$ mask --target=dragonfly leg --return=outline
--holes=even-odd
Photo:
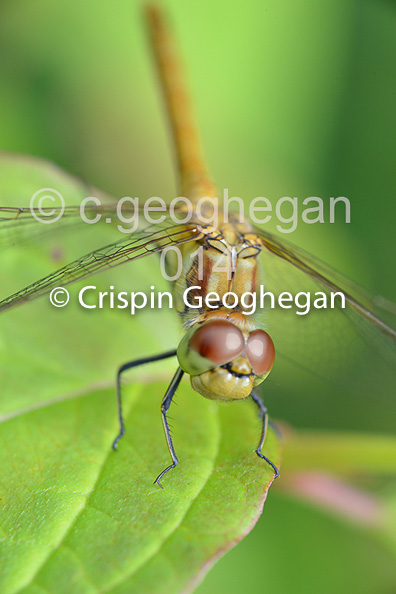
[[[174,350],[150,357],[139,359],[125,363],[118,369],[117,376],[117,406],[120,430],[112,445],[113,450],[117,450],[118,441],[121,439],[125,432],[125,427],[123,417],[122,408],[121,385],[121,377],[124,372],[130,369],[144,364],[153,362],[164,359],[169,358],[176,355],[177,351]]]
[[[259,396],[252,391],[251,396],[253,400],[259,409],[262,417],[262,429],[259,444],[255,451],[258,457],[264,459],[273,469],[275,474],[274,478],[277,478],[279,475],[279,471],[277,467],[265,456],[260,452],[264,444],[267,431],[268,423],[268,418],[267,409]]]
[[[163,470],[154,481],[154,485],[156,482],[163,489],[160,480],[167,472],[175,467],[179,462],[178,458],[177,458],[172,440],[168,423],[166,416],[173,398],[182,378],[184,371],[179,367],[174,376],[163,398],[161,405],[161,411],[164,430],[168,447],[173,463]]]

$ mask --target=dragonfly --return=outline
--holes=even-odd
[[[125,432],[122,396],[122,377],[128,370],[157,361],[177,357],[178,367],[161,402],[162,421],[171,462],[154,480],[162,489],[162,477],[179,464],[168,421],[168,412],[177,389],[184,375],[188,373],[193,389],[207,399],[227,401],[251,399],[256,406],[261,418],[261,432],[255,453],[271,467],[276,478],[280,471],[263,451],[269,422],[267,409],[258,391],[258,386],[266,380],[274,364],[276,351],[291,359],[301,359],[306,337],[330,334],[337,339],[337,328],[347,328],[347,334],[342,333],[335,351],[344,349],[345,357],[337,353],[336,368],[341,365],[340,358],[348,367],[351,344],[355,349],[366,348],[376,355],[378,370],[388,356],[392,367],[396,350],[396,331],[376,313],[387,310],[392,323],[395,317],[393,307],[380,302],[325,264],[288,242],[252,224],[236,213],[227,219],[220,210],[216,225],[205,223],[213,214],[219,192],[211,177],[203,155],[200,140],[175,43],[165,17],[159,8],[151,7],[147,9],[148,28],[171,127],[177,162],[180,192],[192,204],[192,215],[188,222],[175,223],[167,207],[161,224],[147,225],[113,243],[92,251],[0,301],[0,312],[50,293],[53,289],[79,281],[101,271],[161,253],[176,246],[182,255],[182,272],[173,285],[176,308],[186,333],[177,348],[156,355],[126,362],[117,371],[117,396],[119,431],[112,445],[115,451]],[[251,315],[241,301],[242,294],[258,292],[261,277],[265,279],[266,288],[293,287],[297,290],[320,290],[325,293],[340,292],[345,296],[346,309],[298,319],[297,330],[293,335],[290,315],[285,311],[272,311],[261,320],[258,313]],[[0,207],[0,234],[18,228],[29,232],[37,225],[34,208]],[[308,366],[315,366],[315,357],[319,356],[333,376],[335,370],[330,361],[333,351],[322,343],[321,347],[310,353]],[[115,219],[117,215],[116,205],[108,198],[103,204],[88,207],[89,216],[103,215]],[[60,224],[74,228],[81,215],[79,206],[66,208]],[[188,289],[193,297],[203,299],[200,308],[186,306],[180,295]],[[238,297],[238,307],[230,308],[221,299],[231,291]],[[219,303],[209,307],[203,298],[211,292],[219,296]],[[182,220],[186,213],[184,205],[179,205],[175,212]],[[176,264],[168,257],[167,264],[173,274]],[[206,206],[198,212],[197,205],[204,196]]]

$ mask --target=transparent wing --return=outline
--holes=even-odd
[[[279,296],[283,292],[289,292],[294,296],[300,293],[299,301],[301,308],[294,306],[290,309],[269,308],[270,299],[265,298],[262,320],[264,326],[268,328],[279,354],[288,361],[292,361],[318,375],[339,384],[340,376],[346,384],[349,376],[354,384],[357,377],[359,381],[359,389],[364,391],[375,390],[379,383],[387,378],[388,386],[396,380],[396,318],[394,309],[386,302],[382,303],[379,299],[314,257],[293,245],[259,229],[254,229],[262,241],[262,283],[267,291]],[[345,296],[346,308],[330,307],[330,292],[342,292]],[[315,293],[325,295],[328,307],[319,309],[313,307]]]
[[[82,257],[77,259],[63,267],[8,297],[0,302],[0,312],[27,301],[37,298],[47,293],[57,286],[64,286],[82,279],[102,270],[115,267],[129,261],[133,261],[147,256],[153,253],[158,252],[171,245],[178,245],[198,239],[201,235],[196,226],[187,224],[188,225],[178,225],[154,231],[152,229],[136,232],[131,236],[93,251]]]
[[[363,318],[392,342],[396,342],[396,331],[375,314],[375,310],[382,309],[384,314],[390,313],[394,315],[395,311],[391,304],[377,296],[372,296],[361,287],[349,279],[303,250],[270,234],[256,228],[255,230],[260,237],[264,248],[267,252],[273,255],[296,268],[325,290],[335,292],[342,292],[345,296],[348,308]]]
[[[37,208],[20,207],[2,206],[0,209],[0,234],[6,233],[8,229],[25,227],[38,224],[40,216],[42,221],[47,211],[48,217],[50,212],[53,217],[60,217],[56,224],[61,224],[62,221],[76,220],[81,219],[81,206],[74,206],[56,207],[44,209]],[[114,216],[116,212],[116,205],[111,203],[98,206],[88,204],[84,210],[89,216],[93,216],[97,214],[105,214],[109,213],[109,216]]]
[[[66,172],[53,163],[39,158],[28,155],[11,153],[0,151],[0,248],[4,249],[13,245],[31,241],[35,237],[44,237],[53,235],[63,229],[79,223],[79,207],[73,207],[85,201],[88,214],[96,208],[95,201],[103,206],[103,210],[110,209],[115,210],[116,201],[111,195],[95,187],[84,179]],[[41,224],[36,220],[35,215],[42,221],[51,222],[56,217],[56,223],[50,224]],[[93,226],[85,224],[86,230]],[[95,198],[87,201],[87,197]],[[65,207],[63,214],[61,206]],[[59,219],[58,214],[62,215]]]
[[[66,231],[85,231],[89,232],[104,227],[117,231],[121,231],[124,235],[136,227],[136,221],[140,221],[145,205],[124,204],[121,210],[117,205],[116,201],[107,196],[103,197],[99,192],[95,190],[94,197],[100,196],[101,205],[88,204],[83,207],[79,206],[51,207],[45,209],[39,208],[13,207],[4,206],[0,207],[0,245],[3,249],[28,242],[32,242],[50,237]]]

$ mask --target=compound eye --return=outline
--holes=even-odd
[[[226,363],[237,357],[243,352],[244,346],[244,338],[242,332],[232,323],[225,320],[217,320],[207,323],[200,327],[192,336],[189,342],[189,348],[196,352],[202,357],[210,361],[216,365],[221,365]]]
[[[250,334],[245,347],[245,352],[255,374],[260,376],[262,375],[266,375],[271,371],[275,357],[275,350],[273,342],[270,336],[264,330],[255,330]]]

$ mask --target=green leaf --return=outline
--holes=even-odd
[[[2,471],[1,494],[2,505],[1,592],[14,592],[33,585],[50,591],[67,592],[72,582],[78,592],[108,591],[134,591],[177,592],[202,575],[214,560],[248,533],[259,517],[273,473],[266,463],[256,457],[252,450],[257,438],[258,424],[251,403],[220,406],[196,396],[186,384],[178,395],[174,416],[174,440],[181,463],[163,479],[164,491],[153,484],[153,479],[170,461],[160,423],[159,403],[166,384],[139,385],[128,391],[126,411],[127,433],[115,454],[111,449],[111,442],[117,430],[113,390],[102,391],[64,400],[17,416],[0,425],[1,448],[0,461]],[[265,447],[266,454],[278,464],[279,456],[274,437],[270,432]]]
[[[175,347],[181,333],[174,312],[154,311],[132,317],[113,310],[86,311],[73,304],[63,309],[54,309],[45,298],[5,313],[0,320],[0,463],[2,468],[0,486],[0,587],[1,593],[54,591],[58,592],[177,592],[191,586],[204,575],[214,561],[250,531],[260,515],[273,474],[272,469],[254,454],[261,427],[252,401],[223,405],[203,399],[184,380],[170,411],[174,443],[181,463],[163,478],[163,491],[152,481],[170,462],[160,418],[160,402],[177,362],[171,360],[147,366],[129,375],[133,385],[124,389],[126,433],[115,454],[110,445],[118,430],[114,381],[115,371],[122,362]],[[102,230],[82,229],[82,243],[74,227],[70,236],[37,234],[32,242],[17,243],[1,254],[1,288],[2,298],[67,262],[77,247],[100,244]],[[41,187],[54,187],[67,196],[69,204],[77,204],[85,192],[82,184],[39,160],[5,156],[0,161],[0,195],[16,206],[27,206],[30,196]],[[102,289],[119,282],[133,290],[155,281],[157,287],[166,287],[159,274],[158,260],[149,257],[143,264],[123,267],[88,280]],[[276,464],[280,464],[276,436],[270,430],[263,451]]]

